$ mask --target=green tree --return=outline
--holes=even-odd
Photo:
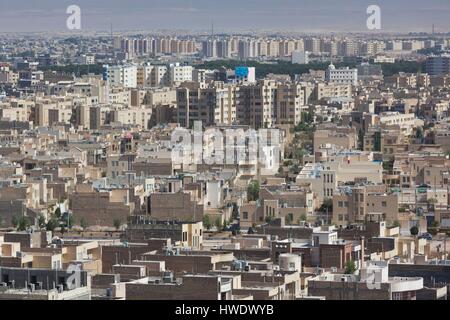
[[[364,139],[365,133],[363,129],[359,129],[358,134],[358,140],[359,148],[360,150],[364,150]]]
[[[85,230],[88,226],[88,225],[87,221],[83,218],[81,218],[80,221],[80,225],[83,230]]]
[[[58,226],[58,220],[53,217],[51,217],[47,222],[46,226],[46,230],[49,231],[55,232],[54,231]]]
[[[27,218],[29,217],[21,216],[18,223],[17,228],[18,231],[25,231],[31,224],[29,219]]]
[[[294,132],[311,132],[314,128],[313,124],[314,120],[314,113],[312,112],[302,112],[301,115],[301,120],[294,128]]]
[[[258,181],[255,180],[249,183],[247,190],[247,195],[248,201],[255,201],[259,199],[259,197],[260,185]]]
[[[332,212],[333,208],[333,203],[332,199],[325,199],[320,208],[319,209],[320,212],[328,212],[328,213]]]
[[[54,216],[59,219],[61,218],[61,209],[58,207],[57,207],[54,212]]]
[[[211,219],[209,215],[204,215],[203,218],[203,225],[206,229],[207,230],[209,231],[211,229],[212,225]]]
[[[410,232],[412,236],[417,236],[417,235],[419,232],[419,230],[417,226],[414,226],[410,228]]]
[[[330,63],[320,62],[312,62],[308,64],[295,64],[285,61],[279,61],[275,63],[265,63],[254,61],[246,61],[245,66],[256,68],[256,77],[258,78],[265,77],[268,73],[279,74],[288,74],[292,77],[297,74],[302,74],[307,73],[311,70],[326,70]],[[425,69],[425,63],[420,61],[414,61],[400,60],[393,63],[380,63],[385,78],[391,76],[402,71],[408,73],[417,73],[420,71]],[[222,60],[218,61],[206,61],[196,67],[211,70],[223,67],[229,69],[233,69],[243,64],[243,62],[238,60]],[[68,66],[51,66],[51,70],[57,70],[64,69],[64,71],[80,72],[85,71],[81,66],[66,65]],[[337,63],[335,68],[347,67],[354,68],[356,63]],[[101,74],[101,69],[97,71]]]
[[[346,262],[345,270],[345,274],[353,274],[355,273],[357,269],[354,261],[352,260]]]
[[[234,220],[238,219],[239,213],[239,208],[237,204],[238,203],[233,203],[233,207],[232,216],[230,220]]]
[[[265,222],[268,223],[272,222],[273,221],[273,217],[271,215],[267,215],[265,218]]]
[[[236,228],[232,230],[232,234],[235,236],[240,234],[241,233],[240,228],[239,226],[237,227]]]
[[[300,167],[296,164],[294,164],[290,169],[289,171],[294,174],[298,174],[300,171]],[[302,161],[301,159],[300,161]]]
[[[69,221],[68,219],[69,223],[69,228],[73,228],[73,227],[75,224],[76,223],[75,218],[73,215],[69,215]]]
[[[121,225],[121,220],[119,219],[114,219],[113,222],[113,224],[117,231],[118,231]]]
[[[305,112],[301,112],[301,123],[312,124],[314,120],[314,116],[313,112],[309,111],[308,112],[304,111]]]
[[[39,215],[38,220],[38,224],[39,228],[44,229],[46,226],[46,221],[44,216],[43,215]]]
[[[15,229],[19,224],[19,217],[15,215],[12,217],[12,225]]]
[[[415,137],[421,141],[422,141],[423,137],[424,139],[423,131],[421,127],[417,127],[415,133]]]
[[[217,228],[217,232],[218,231],[222,230],[222,221],[221,217],[217,217],[215,221],[215,227]]]
[[[63,225],[69,229],[71,229],[75,223],[75,219],[73,215],[72,215],[68,212],[66,212],[61,216],[60,221]]]
[[[292,155],[293,159],[296,159],[300,161],[300,162],[303,161],[303,157],[307,154],[307,150],[306,152],[303,148],[295,148]],[[297,166],[298,168],[298,165]]]
[[[306,221],[307,220],[307,216],[304,214],[302,214],[300,218],[301,221]]]
[[[399,221],[397,220],[396,219],[393,223],[392,227],[396,228],[394,227],[400,227],[401,225]]]
[[[228,228],[229,224],[229,223],[226,219],[223,223],[222,229],[225,230]]]

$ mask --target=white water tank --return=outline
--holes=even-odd
[[[301,271],[301,256],[294,254],[284,253],[286,254],[280,254],[279,258],[279,262],[280,270],[283,271]]]

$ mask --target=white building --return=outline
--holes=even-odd
[[[91,65],[95,64],[95,56],[91,55],[81,55],[78,59],[78,63],[84,65]]]
[[[351,69],[347,67],[338,69],[336,69],[334,65],[330,64],[325,74],[325,80],[330,83],[344,84],[351,85],[357,85],[358,77],[358,72],[356,68],[355,69]]]
[[[423,126],[423,120],[416,118],[414,113],[407,114],[403,114],[398,112],[384,112],[379,115],[379,121],[381,125],[388,126],[398,126],[403,133],[407,135],[412,134],[414,128],[421,126]]]
[[[303,51],[293,51],[291,57],[291,63],[296,64],[308,64],[309,62],[309,52],[307,51],[301,52]]]
[[[151,86],[159,86],[166,85],[168,81],[168,70],[167,66],[163,65],[155,65],[152,70],[151,77]]]
[[[174,63],[176,64],[170,64],[170,80],[171,84],[184,82],[187,81],[192,81],[192,70],[193,70],[192,66],[183,66],[178,63]]]
[[[122,86],[130,88],[135,88],[137,85],[137,66],[133,65],[118,65],[116,66],[111,66],[107,67],[107,79],[110,86]]]

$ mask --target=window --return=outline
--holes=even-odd
[[[402,300],[402,293],[400,292],[396,292],[392,293],[392,300]]]
[[[293,215],[293,213],[290,213],[287,215],[289,220],[290,221],[292,222],[294,220]]]
[[[246,220],[248,219],[248,212],[243,212],[243,219]]]
[[[386,201],[382,201],[381,205],[383,206],[381,207],[386,207],[387,205]]]

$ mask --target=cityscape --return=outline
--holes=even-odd
[[[278,28],[277,11],[264,3],[257,13],[263,16],[273,9],[273,20],[265,28],[249,27],[257,14],[241,25],[232,19],[225,25],[228,9],[219,17],[220,6],[180,8],[185,14],[206,15],[203,21],[180,27],[159,22],[160,29],[130,21],[130,28],[122,27],[123,21],[107,16],[102,20],[80,4],[64,3],[57,16],[29,22],[22,21],[20,4],[1,5],[0,22],[0,300],[180,300],[175,315],[207,315],[217,311],[208,307],[188,308],[182,301],[238,301],[244,305],[253,301],[370,300],[448,300],[450,287],[450,49],[450,26],[437,14],[424,12],[423,23],[400,19],[397,27],[386,13],[387,29],[383,29],[383,3],[358,5],[348,0],[344,3],[357,9],[347,12],[360,27],[333,28],[324,23]],[[448,12],[450,6],[441,1],[430,0],[430,10]],[[272,305],[259,304],[261,313],[273,314]],[[37,3],[29,11],[47,10],[45,6],[58,1],[44,1],[40,10]],[[141,15],[139,3],[125,15]],[[178,10],[161,9],[162,16],[179,14]],[[225,311],[243,315],[240,308]],[[153,14],[158,15],[157,0]]]

